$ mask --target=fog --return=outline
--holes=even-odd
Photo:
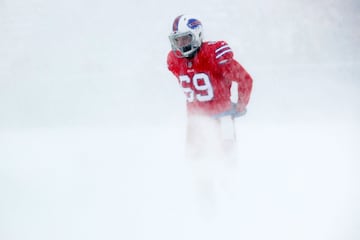
[[[177,2],[136,0],[131,2],[70,0],[58,1],[32,0],[1,0],[0,8],[0,240],[45,239],[275,239],[354,240],[360,238],[360,152],[359,148],[360,136],[360,4],[357,0],[303,1],[260,0],[192,1]],[[232,48],[236,58],[254,78],[254,86],[247,114],[236,121],[238,154],[236,163],[229,165],[217,158],[195,163],[184,157],[186,116],[185,99],[175,79],[167,69],[166,57],[170,47],[168,37],[173,19],[182,12],[195,15],[203,22],[206,40],[226,40]],[[197,180],[205,176],[211,183],[209,188],[199,185]]]

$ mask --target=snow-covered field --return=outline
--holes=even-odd
[[[360,238],[360,29],[360,4],[357,0],[303,1],[260,0],[188,1],[177,2],[157,0],[152,1],[138,0],[127,2],[109,0],[101,1],[70,0],[56,1],[34,0],[1,0],[0,8],[0,240],[94,239],[159,240],[225,239],[328,240],[356,240]],[[166,56],[170,46],[167,38],[174,18],[181,13],[190,13],[202,20],[207,40],[225,39],[232,46],[236,57],[254,77],[254,88],[247,115],[237,121],[239,160],[235,165],[227,165],[218,160],[194,163],[184,157],[185,117],[184,98],[174,78],[166,69]],[[205,175],[213,185],[200,187],[197,180]]]

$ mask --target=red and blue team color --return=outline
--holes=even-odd
[[[188,123],[187,130],[187,142],[194,146],[194,142],[198,142],[198,145],[207,145],[203,142],[209,138],[207,134],[213,132],[220,132],[213,138],[219,138],[222,142],[228,135],[231,142],[235,142],[236,138],[234,126],[234,118],[245,114],[247,106],[249,102],[253,80],[246,70],[235,60],[233,52],[229,45],[224,41],[203,41],[203,28],[200,21],[190,16],[180,15],[174,20],[171,34],[169,36],[172,49],[168,54],[167,61],[168,68],[176,77],[185,94],[187,102]],[[211,128],[202,126],[204,122],[196,121],[198,116],[204,117],[210,120],[216,124],[211,124]],[[228,133],[221,132],[221,127],[226,121],[230,127]]]
[[[187,98],[187,109],[189,114],[197,114],[216,117],[226,114],[240,115],[246,111],[246,107],[249,101],[252,88],[252,78],[244,68],[233,58],[234,54],[229,45],[224,41],[203,41],[202,25],[200,21],[194,18],[184,15],[180,15],[174,20],[172,32],[169,37],[173,49],[169,53],[167,59],[168,68],[177,78]],[[233,82],[237,83],[237,98],[235,103],[230,100],[231,91],[230,90]]]

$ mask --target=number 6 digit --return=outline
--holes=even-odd
[[[188,102],[193,102],[194,100],[194,92],[190,87],[186,87],[182,85],[183,82],[187,83],[191,83],[191,80],[189,76],[185,75],[181,75],[180,77],[179,75],[180,84],[183,89],[184,92],[186,96]]]

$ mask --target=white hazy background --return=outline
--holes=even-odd
[[[195,239],[358,240],[360,235],[360,2],[356,0],[269,0],[180,1],[140,0],[129,1],[100,0],[0,0],[0,240],[94,239],[159,240]],[[193,14],[203,22],[206,40],[226,40],[232,46],[236,58],[254,77],[254,88],[247,115],[237,120],[239,160],[235,166],[225,166],[221,162],[201,163],[196,172],[192,163],[183,157],[186,119],[184,97],[175,79],[167,70],[166,57],[170,48],[168,37],[173,19],[181,13]],[[207,174],[215,182],[208,197],[196,183],[197,175]]]

